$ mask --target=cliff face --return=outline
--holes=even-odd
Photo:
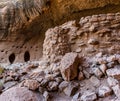
[[[9,0],[5,1],[1,1],[0,4],[0,35],[1,45],[0,43],[1,52],[0,57],[1,55],[1,61],[5,62],[14,61],[14,60],[19,61],[25,61],[25,58],[28,58],[27,60],[31,59],[30,58],[30,54],[31,55],[29,52],[30,48],[31,49],[36,53],[36,52],[38,48],[37,41],[33,38],[36,36],[36,32],[38,35],[39,30],[40,32],[39,28],[33,29],[27,27],[29,27],[35,21],[32,21],[38,18],[47,8],[47,0]],[[36,58],[36,55],[33,55],[33,57],[31,56],[33,59]],[[27,57],[25,55],[26,51],[28,53]],[[27,42],[31,39],[32,42]],[[39,52],[37,54],[41,55],[39,53]],[[32,49],[33,47],[35,49]],[[34,23],[33,25],[35,26]],[[36,42],[36,45],[33,44],[35,44]],[[38,31],[36,30],[38,29]],[[32,29],[32,33],[31,31]],[[34,42],[35,40],[35,43]]]
[[[29,23],[30,23],[44,11],[44,8],[47,2],[47,0],[31,0],[33,1],[29,0],[10,0],[6,1],[2,1],[0,4],[0,20],[1,24],[0,28],[1,34],[1,38],[4,38],[8,36],[8,34],[17,33],[19,33],[23,28],[24,30],[24,27],[29,25]]]
[[[40,20],[39,16],[40,17],[41,15],[45,15],[43,14],[46,10],[49,18],[47,18],[53,20],[53,23],[57,23],[60,24],[60,22],[63,22],[66,19],[73,19],[73,17],[78,15],[81,14],[81,16],[89,15],[90,14],[80,13],[84,11],[85,13],[87,10],[91,10],[103,8],[104,8],[106,5],[108,9],[104,9],[104,10],[105,11],[100,13],[110,12],[109,9],[109,6],[112,5],[116,6],[120,4],[120,2],[119,0],[113,1],[115,0],[105,0],[107,1],[102,0],[98,1],[90,0],[65,0],[67,1],[61,0],[24,0],[7,0],[5,1],[1,0],[0,3],[0,17],[1,27],[0,25],[1,33],[1,38],[3,38],[7,36],[7,34],[12,33],[18,33],[25,28],[27,27],[25,26],[31,26],[29,25],[35,21],[33,20]],[[112,12],[116,12],[118,10],[119,12],[119,9],[116,8],[117,10],[114,9]],[[91,12],[91,14],[97,13],[97,14],[101,12]],[[62,21],[59,20],[64,20]],[[48,8],[49,6],[49,10]],[[48,12],[49,11],[51,12]]]
[[[9,61],[16,62],[21,62],[28,60],[38,60],[42,55],[42,46],[44,38],[44,34],[47,29],[63,23],[69,20],[73,20],[73,19],[78,21],[82,16],[86,16],[96,14],[114,12],[119,12],[120,10],[120,0],[98,0],[100,1],[92,0],[65,0],[67,1],[61,0],[0,0],[0,41],[0,47],[1,51],[0,56],[1,57],[0,61],[3,62],[11,62]]]

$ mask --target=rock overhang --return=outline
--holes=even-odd
[[[42,45],[44,40],[45,34],[44,34],[47,29],[54,26],[59,25],[69,20],[76,20],[78,21],[82,16],[86,16],[96,14],[114,12],[119,12],[120,10],[120,2],[119,0],[113,1],[115,0],[108,0],[106,1],[102,0],[98,1],[82,0],[70,0],[72,1],[66,0],[67,1],[61,0],[5,0],[1,0],[0,7],[0,13],[2,13],[0,18],[2,23],[1,22],[0,29],[0,37],[2,42],[1,43],[0,48],[1,46],[1,51],[3,50],[5,51],[0,53],[1,57],[1,61],[8,62],[9,62],[8,57],[13,53],[17,55],[15,55],[16,57],[15,62],[20,61],[20,60],[24,61],[24,55],[26,51],[29,51],[30,55],[30,60],[37,60],[42,57],[42,49],[43,45]],[[4,52],[7,53],[8,54],[4,54]],[[13,46],[13,48],[10,47]]]

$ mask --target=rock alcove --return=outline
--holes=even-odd
[[[0,101],[31,101],[29,100],[37,101],[41,100],[42,101],[120,101],[120,38],[120,0],[0,0],[0,66]]]
[[[70,0],[72,1],[66,0],[67,1],[59,0],[31,0],[33,1],[25,0],[1,0],[0,3],[0,23],[1,21],[0,28],[0,47],[1,51],[0,55],[1,59],[0,62],[3,63],[13,63],[13,60],[14,60],[14,64],[16,62],[22,62],[32,60],[30,61],[38,60],[45,54],[43,53],[48,54],[43,51],[43,45],[45,37],[45,33],[47,29],[64,23],[70,20],[76,20],[78,23],[80,19],[82,17],[88,16],[88,20],[89,20],[89,16],[94,15],[110,13],[115,13],[120,11],[120,4],[119,0],[113,1],[115,0],[109,0],[103,1],[105,0],[98,1],[84,0],[78,1],[80,0]],[[10,54],[12,53],[16,54],[15,55],[15,60],[13,59],[10,59]],[[30,57],[26,52],[26,50],[29,50]],[[85,27],[87,28],[87,24]],[[87,20],[86,21],[89,23]]]

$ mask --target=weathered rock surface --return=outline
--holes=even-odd
[[[95,92],[89,91],[87,91],[85,92],[84,93],[81,97],[81,100],[84,101],[93,101],[97,99],[97,94],[96,96]]]
[[[49,96],[49,94],[46,90],[43,95],[45,100],[45,101],[49,101],[50,94]]]
[[[58,89],[58,83],[54,81],[50,81],[52,82],[49,82],[48,86],[48,90],[51,91],[57,91]]]
[[[120,66],[116,67],[111,69],[109,69],[106,71],[107,75],[113,77],[117,79],[120,79]]]
[[[78,69],[79,61],[78,55],[75,53],[69,53],[65,54],[66,55],[62,58],[61,63],[61,68],[60,68],[62,76],[64,79],[65,80],[69,81],[75,79],[73,78],[77,77],[78,73]]]
[[[53,8],[51,10],[55,11],[53,13],[56,17],[56,11],[57,11],[61,14],[58,17],[58,18],[66,14],[68,14],[68,11],[75,12],[77,12],[86,9],[91,9],[101,7],[103,7],[110,4],[119,5],[119,0],[117,0],[114,2],[113,0],[105,2],[106,1],[102,1],[98,2],[99,1],[94,2],[92,1],[86,0],[86,2],[90,2],[86,4],[84,0],[80,1],[75,1],[75,2],[72,0],[71,2],[67,1],[63,1],[55,0],[54,1],[46,0],[34,0],[30,1],[18,0],[14,1],[15,0],[2,1],[4,0],[0,1],[0,8],[1,12],[0,12],[2,16],[1,17],[1,31],[5,37],[5,34],[18,30],[19,30],[29,23],[33,22],[34,18],[35,19],[42,14],[44,10],[45,11],[49,2],[53,2],[53,4],[50,6],[53,6]],[[73,8],[71,9],[70,7],[66,8],[66,4],[70,6],[73,2]],[[57,6],[53,5],[55,1],[57,2]],[[54,6],[55,6],[57,10],[52,10],[54,9]],[[94,29],[93,27],[90,29]],[[3,22],[5,21],[6,23]],[[62,7],[61,5],[62,3]],[[93,19],[94,21],[94,18]]]
[[[93,73],[98,77],[100,78],[103,74],[100,70],[99,68],[91,68],[93,69]]]
[[[35,80],[27,80],[23,81],[23,86],[26,87],[31,90],[35,90],[38,89],[39,85],[39,82]]]
[[[102,64],[102,66],[101,64],[99,68],[102,72],[102,73],[106,74],[107,67],[106,64]]]
[[[110,95],[111,93],[112,95],[112,90],[107,86],[103,86],[99,88],[98,95],[100,97],[106,97]]]
[[[84,76],[82,72],[79,72],[78,76],[78,80],[83,80],[84,78]]]
[[[62,91],[69,85],[69,82],[65,81],[61,82],[59,86],[59,90]]]
[[[93,85],[94,86],[98,87],[100,85],[100,81],[97,77],[93,76],[89,79],[90,81]]]
[[[42,68],[42,64],[44,67],[45,65],[48,67],[50,66],[40,62],[40,64],[35,65],[34,63],[28,64],[28,63],[21,65],[25,68],[16,68],[9,70],[4,68],[4,72],[0,74],[1,89],[0,90],[2,94],[1,95],[5,93],[5,96],[8,96],[5,92],[16,86],[20,88],[24,88],[28,90],[29,91],[33,91],[37,93],[41,100],[43,100],[43,99],[47,101],[51,100],[52,101],[56,100],[59,101],[82,101],[80,100],[87,101],[91,101],[96,99],[99,101],[111,101],[111,97],[113,100],[118,99],[118,101],[119,101],[120,97],[120,89],[119,78],[115,78],[119,75],[115,76],[118,71],[117,72],[113,71],[113,70],[117,68],[119,69],[119,57],[118,59],[119,54],[111,55],[106,55],[98,54],[91,58],[81,57],[79,61],[80,63],[78,67],[77,68],[77,75],[73,80],[69,81],[64,81],[60,71],[59,69],[55,70],[52,70],[48,68]],[[65,61],[66,65],[64,66],[69,66],[69,63],[71,63],[70,66],[74,64],[76,58],[74,57],[78,57],[78,53],[74,53],[70,52],[72,53],[67,53],[69,57],[65,58],[63,57]],[[102,74],[102,76],[98,76],[98,72],[95,73],[94,68],[97,68]],[[108,68],[108,63],[112,63],[112,67]],[[111,73],[107,74],[110,69],[114,73]],[[24,73],[24,69],[27,69],[26,73]],[[18,79],[15,78],[17,77]]]
[[[14,87],[12,88],[11,88],[3,93],[3,94],[0,95],[0,101],[39,101],[39,100],[36,94],[31,91],[30,92],[27,88],[21,87]]]
[[[114,93],[118,98],[119,100],[120,98],[120,86],[119,81],[111,77],[109,77],[107,81],[108,81],[108,83],[112,89]]]
[[[120,85],[119,84],[112,87],[112,88],[116,96],[120,99]]]
[[[79,84],[75,82],[70,82],[68,86],[64,89],[64,93],[68,96],[73,96],[75,94],[79,87]]]
[[[96,22],[100,20],[100,25],[106,25],[110,21],[114,20],[115,16],[112,14],[107,15],[102,13],[106,13],[110,12],[113,13],[118,12],[120,11],[120,7],[119,9],[120,4],[119,0],[108,0],[104,1],[104,0],[99,1],[83,0],[79,1],[79,0],[74,1],[74,0],[69,1],[69,0],[63,1],[65,0],[31,0],[33,1],[27,0],[1,0],[0,3],[0,37],[1,42],[0,43],[0,61],[3,62],[11,63],[16,62],[26,62],[30,60],[38,60],[41,56],[42,58],[42,46],[44,39],[44,34],[47,29],[64,23],[65,22],[69,20],[78,20],[82,17],[85,16],[89,16],[85,19],[82,18],[81,23],[81,25],[85,25],[83,28],[76,33],[78,36],[84,34],[83,30],[87,29],[90,33],[98,31],[98,33],[103,33],[110,32],[109,28],[98,30],[99,26]],[[68,43],[66,46],[67,41],[63,43],[63,37],[64,36],[66,36],[64,41],[68,38],[67,37],[66,35],[61,36],[63,35],[60,34],[61,38],[59,38],[59,42],[61,42],[62,40],[62,44],[58,44],[62,47],[59,49],[66,48],[63,52],[59,52],[64,53],[65,50],[68,51],[70,50]],[[116,23],[120,21],[114,21],[111,26],[112,29],[119,28],[119,25],[120,24]],[[92,46],[91,46],[86,49],[86,51],[90,52],[94,52],[97,50],[91,47],[94,47]],[[83,52],[83,48],[79,47],[74,50],[79,53]],[[78,46],[84,46],[86,42],[87,43],[88,39],[84,42],[79,42]],[[53,54],[52,49],[51,52],[48,51],[43,54]],[[100,17],[95,16],[91,17],[90,16],[95,14],[100,14]],[[92,38],[97,40],[101,42],[103,42],[101,40],[96,37]],[[58,41],[52,40],[51,43],[54,44]],[[91,25],[92,24],[88,21],[93,21],[96,23]],[[110,47],[110,51],[114,50],[114,47]],[[119,16],[116,16],[116,20],[119,20]],[[69,43],[75,43],[75,41],[73,40]],[[75,36],[74,36],[70,39],[75,39]],[[109,46],[109,42],[105,43]],[[63,33],[68,33],[65,31],[63,31]],[[104,48],[104,45],[100,46]],[[54,54],[50,56],[54,57]],[[106,9],[106,5],[107,7],[109,9]],[[59,53],[57,49],[55,50]],[[116,45],[115,48],[117,47]]]
[[[118,80],[115,79],[111,77],[110,76],[107,80],[108,83],[110,87],[114,87],[114,86],[119,84]]]
[[[1,27],[0,33],[1,31],[3,35],[3,37],[4,37],[8,36],[6,35],[12,32],[14,33],[18,30],[19,30],[25,26],[25,25],[29,23],[42,13],[42,12],[44,8],[45,6],[46,8],[46,2],[47,4],[48,0],[34,0],[30,1],[18,0],[10,0],[6,1],[0,1],[0,12],[1,10],[0,15],[1,13],[0,19],[1,17],[0,22],[2,22],[0,27]]]
[[[1,1],[0,2],[0,40],[3,42],[0,42],[0,46],[1,50],[0,57],[3,59],[0,59],[3,62],[11,63],[16,62],[26,62],[30,60],[38,59],[39,58],[41,53],[38,52],[38,50],[42,45],[39,44],[43,44],[41,42],[39,43],[36,41],[39,39],[35,38],[38,34],[40,29],[38,27],[33,33],[33,29],[35,28],[32,27],[32,31],[30,27],[33,25],[33,21],[34,23],[37,18],[38,20],[40,15],[44,13],[48,7],[47,4],[48,0],[10,0],[3,0]],[[35,53],[40,55],[38,56],[32,55],[31,52],[35,52]],[[34,37],[34,38],[31,37],[35,36]],[[40,39],[43,40],[43,38]],[[36,44],[36,45],[34,44],[35,42]],[[17,45],[16,43],[17,41]],[[29,47],[28,45],[29,43]],[[38,46],[40,45],[40,47]],[[40,21],[41,23],[41,20]],[[31,50],[32,49],[34,50]]]
[[[78,93],[74,95],[72,101],[79,101],[81,94],[79,91]]]

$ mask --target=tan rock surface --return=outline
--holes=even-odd
[[[78,74],[78,70],[79,60],[78,55],[75,53],[69,53],[65,54],[66,55],[62,58],[61,63],[61,68],[60,68],[62,76],[64,80],[68,81],[72,80],[76,78]]]

